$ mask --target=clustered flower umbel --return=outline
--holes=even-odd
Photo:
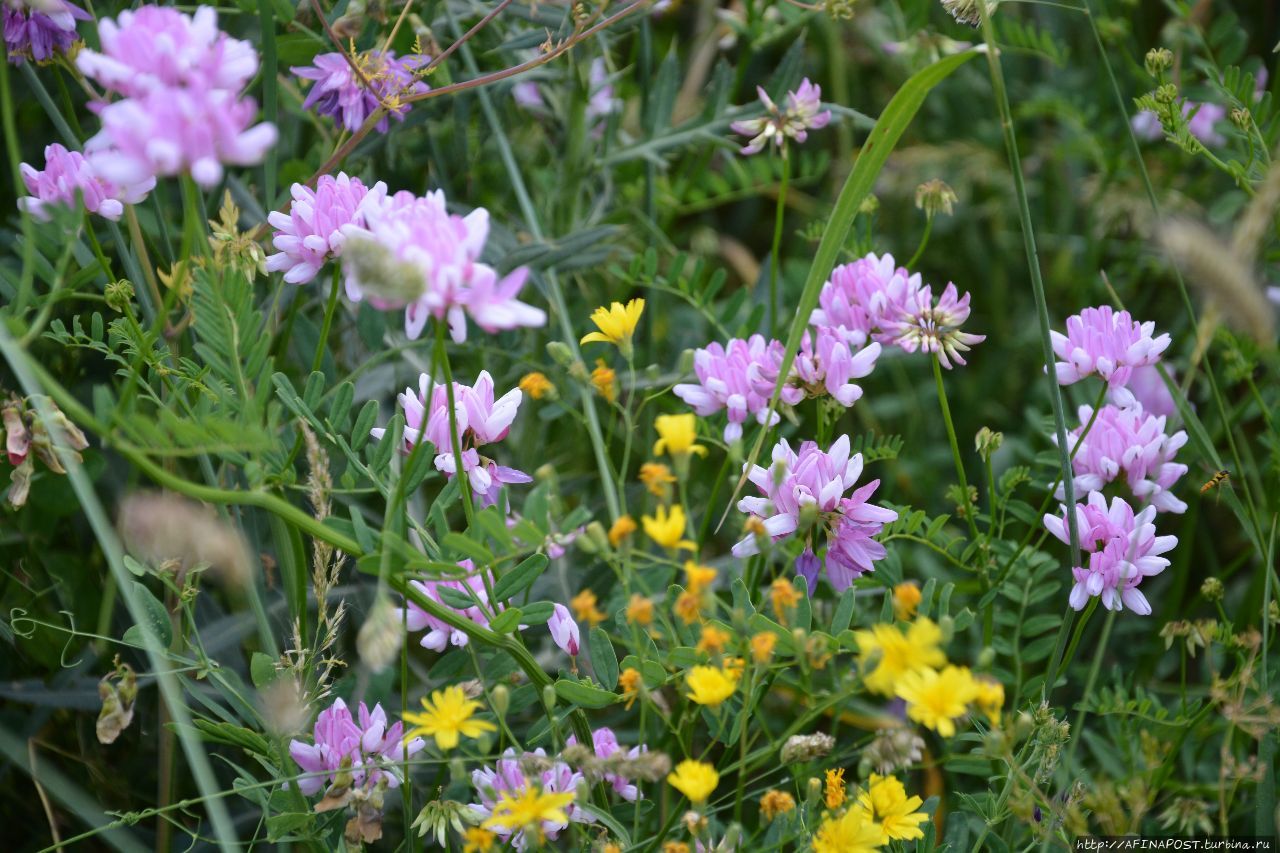
[[[432,601],[481,627],[487,627],[490,622],[485,610],[499,612],[504,609],[501,603],[494,603],[489,600],[484,573],[477,571],[471,560],[463,560],[456,564],[468,574],[460,579],[418,580],[410,581],[410,586]],[[403,609],[396,612],[394,621],[398,626],[402,620],[406,630],[410,632],[426,631],[419,644],[427,649],[442,653],[449,645],[464,647],[469,643],[467,634],[428,612],[411,600],[406,600]],[[474,599],[478,603],[462,610],[447,603],[440,594],[440,589],[451,589]]]
[[[1166,435],[1166,417],[1148,414],[1135,402],[1127,408],[1107,403],[1095,413],[1090,406],[1081,406],[1078,411],[1080,425],[1069,434],[1068,446],[1073,449],[1074,488],[1076,495],[1099,491],[1112,481],[1123,477],[1134,497],[1149,503],[1160,512],[1184,513],[1188,505],[1173,494],[1171,488],[1188,471],[1188,466],[1174,461],[1175,454],[1187,442],[1187,434],[1182,430]],[[1060,485],[1055,497],[1064,500],[1064,490]],[[1085,433],[1085,426],[1091,423],[1089,431]]]
[[[934,355],[944,367],[966,363],[962,354],[986,338],[960,330],[970,313],[968,292],[961,296],[950,282],[937,299],[920,277],[895,264],[892,255],[870,255],[835,269],[819,294],[819,305],[811,314],[810,325],[780,395],[780,403],[793,406],[804,398],[826,395],[847,408],[862,396],[862,389],[851,381],[869,375],[886,345],[908,352],[923,351]],[[784,343],[755,335],[746,340],[733,338],[724,345],[714,342],[694,353],[694,372],[699,382],[677,384],[672,391],[703,417],[727,410],[726,442],[738,441],[748,417],[768,426],[778,423],[778,414],[769,415],[769,403],[777,383],[785,351]]]
[[[786,156],[786,143],[789,139],[801,144],[805,141],[809,130],[823,128],[830,122],[831,114],[829,110],[821,110],[821,89],[805,78],[798,89],[787,93],[785,110],[779,108],[762,87],[757,87],[757,93],[766,111],[765,116],[732,122],[731,128],[734,132],[751,138],[748,144],[740,150],[742,154],[747,155],[758,153],[771,144]]]
[[[290,742],[290,755],[306,775],[297,781],[298,790],[307,795],[313,795],[329,784],[369,789],[384,782],[390,788],[398,787],[402,780],[400,775],[404,760],[425,748],[425,742],[419,737],[405,743],[403,737],[403,722],[389,723],[385,712],[379,703],[370,711],[362,701],[358,707],[358,715],[354,717],[344,701],[339,698],[328,708],[320,712],[315,723],[311,743],[296,739]]]
[[[533,478],[519,470],[499,465],[494,461],[480,455],[477,448],[504,440],[521,404],[522,392],[516,387],[495,401],[492,377],[485,371],[481,371],[474,386],[452,383],[458,442],[461,453],[463,470],[473,491],[485,505],[495,505],[503,485],[528,483]],[[406,420],[401,451],[407,453],[423,438],[435,448],[434,467],[450,478],[457,473],[450,422],[448,391],[445,385],[433,383],[429,375],[421,374],[417,393],[411,387],[398,396]],[[381,440],[387,431],[382,427],[371,430],[373,438]]]
[[[9,64],[19,65],[29,59],[41,64],[48,61],[58,54],[68,54],[79,40],[76,28],[76,20],[89,20],[91,16],[81,8],[65,0],[7,0],[2,4],[4,37]]]
[[[387,111],[375,125],[377,131],[384,133],[389,129],[388,115],[402,122],[410,107],[401,100],[406,95],[425,93],[430,88],[419,79],[418,71],[429,62],[427,56],[415,55],[399,58],[391,51],[369,50],[349,58],[342,53],[334,52],[316,55],[311,66],[290,68],[294,75],[314,82],[303,104],[304,109],[315,109],[317,114],[331,117],[347,132],[356,132],[380,105]]]
[[[265,259],[269,271],[285,271],[284,282],[302,284],[312,281],[330,260],[340,257],[346,238],[342,228],[351,224],[364,226],[364,207],[379,204],[385,199],[387,188],[381,180],[369,189],[358,179],[341,172],[336,176],[326,175],[320,177],[314,189],[299,183],[292,184],[289,212],[273,211],[267,219],[274,230],[272,245],[279,251]]]
[[[856,484],[864,466],[861,454],[851,455],[848,435],[839,437],[826,452],[813,442],[804,442],[797,454],[783,438],[773,449],[771,467],[751,466],[747,476],[763,496],[743,498],[738,507],[758,520],[762,529],[761,538],[767,536],[776,541],[798,534],[804,538],[806,549],[796,561],[797,571],[807,579],[811,591],[816,589],[819,565],[814,552],[816,534],[825,534],[825,558],[828,580],[838,593],[848,588],[859,575],[873,570],[875,561],[885,557],[885,547],[873,538],[885,524],[898,519],[895,511],[867,503],[879,484],[877,479],[855,490],[847,499],[844,494]],[[759,552],[760,540],[754,532],[733,546],[734,557],[745,557]]]

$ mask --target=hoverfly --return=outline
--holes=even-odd
[[[1213,475],[1200,489],[1201,494],[1205,494],[1228,479],[1229,477],[1229,470],[1220,470]]]

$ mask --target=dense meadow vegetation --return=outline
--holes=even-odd
[[[0,497],[0,810],[7,850],[280,850],[1003,851],[1071,849],[1085,835],[1276,836],[1280,420],[1280,162],[1275,75],[1280,12],[1270,0],[582,0],[238,0],[211,7],[5,0],[0,102],[7,167],[0,181]]]

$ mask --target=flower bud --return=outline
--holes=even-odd
[[[695,351],[686,348],[681,353],[677,362],[677,371],[680,375],[684,375],[693,371],[695,362]]]
[[[952,216],[954,203],[958,201],[958,197],[953,189],[947,184],[939,179],[933,179],[917,186],[915,197],[915,206],[924,211],[928,220],[940,213]]]
[[[806,809],[811,812],[815,810],[822,799],[823,789],[823,785],[821,780],[815,777],[810,777],[807,784],[805,798]]]
[[[557,698],[554,685],[548,684],[542,689],[542,700],[545,707],[548,712],[553,711],[556,705]]]
[[[994,648],[987,646],[982,649],[976,660],[976,664],[979,669],[987,669],[991,667],[994,662],[996,655]]]
[[[577,543],[580,549],[585,553],[592,555],[609,551],[610,546],[609,537],[601,522],[593,521],[587,525],[584,536],[579,537]]]
[[[1232,122],[1237,128],[1243,132],[1248,132],[1252,124],[1252,116],[1250,111],[1246,108],[1238,108],[1231,111],[1230,118]]]
[[[1152,95],[1158,104],[1171,104],[1177,101],[1179,95],[1177,86],[1171,83],[1159,86]]]
[[[509,708],[510,698],[510,690],[503,684],[499,684],[494,687],[490,693],[490,705],[492,710],[499,719],[504,719]]]
[[[978,432],[975,437],[975,447],[981,458],[986,462],[1002,446],[1003,438],[1003,433],[994,431],[984,426]]]
[[[546,344],[546,350],[549,356],[560,366],[567,369],[574,361],[574,357],[572,351],[568,345],[561,341],[551,341]]]
[[[868,215],[875,213],[879,207],[879,199],[874,195],[869,193],[859,205],[859,214]]]
[[[1173,53],[1168,49],[1163,47],[1150,49],[1145,56],[1145,65],[1148,75],[1158,78],[1173,65]]]
[[[1203,583],[1200,590],[1205,599],[1212,603],[1220,602],[1223,598],[1224,594],[1224,587],[1220,579],[1213,577],[1209,577]]]
[[[108,283],[105,289],[105,301],[109,308],[118,313],[124,313],[134,298],[134,287],[128,279],[120,279],[115,281]]]
[[[943,644],[949,643],[953,636],[955,624],[952,616],[948,615],[942,615],[938,621],[938,625],[941,631]]]

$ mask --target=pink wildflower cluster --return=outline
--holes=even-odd
[[[1140,407],[1149,414],[1167,418],[1171,421],[1177,417],[1178,411],[1176,403],[1158,369],[1150,364],[1134,368],[1127,383],[1122,386],[1110,386],[1106,395],[1110,402],[1123,408]],[[1169,368],[1170,377],[1176,382],[1173,371]]]
[[[153,177],[136,184],[121,187],[99,176],[93,165],[79,152],[69,150],[56,142],[45,147],[45,169],[40,171],[23,162],[19,167],[24,183],[31,195],[18,199],[18,207],[39,220],[46,221],[50,218],[49,207],[73,207],[78,197],[89,212],[114,221],[122,216],[125,204],[134,204],[144,199],[156,182]]]
[[[601,727],[592,731],[593,751],[597,759],[605,760],[624,750],[611,728]],[[604,773],[602,779],[623,799],[630,802],[636,801],[639,795],[639,787],[632,781],[619,773]],[[635,760],[646,752],[647,748],[642,745],[625,750],[625,757]],[[571,734],[566,741],[567,745],[576,745],[577,739]]]
[[[574,793],[586,777],[562,761],[555,761],[550,768],[531,779],[522,771],[520,758],[514,749],[508,749],[492,768],[486,766],[472,772],[472,782],[480,800],[469,807],[486,821],[492,816],[494,807],[502,794],[518,796],[533,784],[545,793]],[[575,803],[571,803],[564,810],[568,821],[543,821],[540,828],[545,839],[554,840],[570,823],[594,823],[596,818]],[[523,827],[490,824],[484,825],[516,850],[524,850],[531,846]],[[528,754],[545,758],[546,752],[540,748]],[[539,839],[533,839],[534,847],[539,843]]]
[[[1144,578],[1160,574],[1169,564],[1169,560],[1160,556],[1176,547],[1177,536],[1157,536],[1155,530],[1156,507],[1150,505],[1135,515],[1132,507],[1120,497],[1113,498],[1109,507],[1102,493],[1094,491],[1089,494],[1086,503],[1074,507],[1081,548],[1088,554],[1088,567],[1074,567],[1072,571],[1075,582],[1068,601],[1075,610],[1082,610],[1090,597],[1100,597],[1104,607],[1110,610],[1122,610],[1126,607],[1140,615],[1149,615],[1153,609],[1138,587]],[[1070,541],[1066,510],[1063,506],[1061,516],[1045,514],[1044,523],[1049,532],[1065,544]]]
[[[489,234],[489,211],[479,207],[464,217],[448,213],[443,192],[437,190],[419,198],[405,191],[362,206],[363,222],[353,221],[342,226],[341,231],[348,250],[344,258],[347,295],[355,302],[367,297],[380,309],[405,308],[405,335],[416,340],[430,317],[448,321],[453,339],[460,342],[466,339],[466,316],[487,332],[545,325],[546,313],[515,298],[527,280],[528,269],[520,267],[503,277],[479,260]],[[350,250],[354,243],[360,244],[355,252]]]
[[[135,186],[155,177],[189,173],[201,186],[210,187],[221,181],[224,164],[251,165],[259,162],[277,139],[276,128],[269,123],[253,124],[258,112],[256,103],[238,93],[257,72],[258,58],[250,43],[230,38],[218,29],[215,9],[200,5],[193,16],[165,7],[147,5],[100,22],[101,51],[84,50],[75,59],[80,71],[122,99],[94,105],[103,129],[86,143],[86,150],[99,176],[119,186]]]
[[[746,497],[739,502],[739,509],[761,521],[764,533],[775,542],[799,534],[807,546],[796,566],[809,582],[811,590],[816,588],[817,562],[813,543],[817,534],[825,534],[825,559],[829,581],[838,593],[849,587],[857,577],[874,569],[874,562],[886,556],[885,548],[873,538],[885,524],[898,519],[895,511],[868,503],[880,480],[871,481],[845,498],[844,494],[855,486],[864,466],[861,454],[851,455],[848,435],[839,437],[826,452],[813,442],[804,442],[797,454],[783,438],[772,450],[772,464],[767,468],[756,465],[749,468],[748,479],[761,491],[762,497]],[[750,535],[736,544],[731,551],[739,558],[759,553],[760,543],[756,535]]]
[[[1113,387],[1125,385],[1136,367],[1154,365],[1171,342],[1167,333],[1156,336],[1154,322],[1140,323],[1132,319],[1127,311],[1116,312],[1109,306],[1084,309],[1080,314],[1068,318],[1066,325],[1067,333],[1051,332],[1053,351],[1060,360],[1055,365],[1057,380],[1063,385],[1073,384],[1091,375],[1097,375]]]
[[[779,108],[762,87],[757,87],[757,93],[766,111],[765,116],[733,122],[731,128],[734,132],[751,138],[748,144],[740,150],[742,154],[747,155],[758,153],[771,144],[776,148],[782,148],[785,156],[785,142],[790,139],[803,144],[809,130],[823,128],[829,123],[831,116],[830,110],[821,110],[821,89],[805,78],[798,89],[787,93],[785,110]]]
[[[329,260],[340,257],[345,238],[342,228],[348,224],[364,225],[364,207],[381,203],[386,196],[386,186],[382,181],[367,189],[360,180],[340,172],[336,178],[329,175],[321,176],[314,190],[296,182],[291,189],[292,199],[288,213],[276,211],[269,214],[268,221],[274,230],[273,245],[279,251],[267,257],[267,268],[271,271],[285,270],[284,281],[295,284],[311,282]]]
[[[778,375],[785,349],[782,343],[757,334],[747,339],[732,339],[725,345],[715,342],[694,352],[694,370],[699,382],[676,384],[673,391],[678,397],[691,406],[699,416],[708,416],[727,409],[729,420],[723,435],[726,443],[741,439],[743,424],[749,416],[764,424],[772,425],[780,419],[776,413],[769,420],[768,407],[774,384],[765,377]]]
[[[343,770],[350,772],[356,786],[371,788],[384,781],[391,788],[399,787],[401,766],[406,758],[424,749],[425,743],[420,737],[406,743],[403,739],[403,723],[388,724],[387,715],[379,703],[371,712],[362,701],[358,708],[358,717],[354,717],[344,701],[340,698],[319,714],[314,726],[312,743],[295,739],[290,742],[290,755],[304,773],[325,775],[309,775],[297,780],[298,789],[307,795],[313,795],[335,780],[336,775]]]
[[[504,440],[522,401],[522,391],[514,388],[495,401],[492,377],[482,370],[473,387],[454,382],[453,387],[456,421],[464,471],[474,492],[486,506],[496,504],[502,485],[529,483],[532,479],[523,472],[503,466],[479,454],[477,448]],[[417,393],[410,388],[398,396],[406,418],[402,451],[408,453],[418,441],[424,438],[436,449],[435,468],[450,477],[456,474],[446,385],[433,383],[428,374],[421,374]],[[370,431],[374,438],[382,440],[386,429],[376,428]]]
[[[387,111],[374,127],[383,134],[389,129],[388,114],[402,122],[410,107],[400,99],[404,96],[426,92],[430,88],[420,80],[416,72],[429,61],[426,56],[414,55],[397,58],[394,53],[371,50],[358,55],[352,60],[337,52],[316,55],[313,66],[291,67],[292,74],[314,82],[303,104],[304,109],[314,108],[317,114],[332,117],[346,131],[355,133],[381,104]],[[359,69],[359,74],[353,66],[353,62]]]
[[[90,20],[89,14],[79,7],[65,0],[46,0],[28,3],[21,0],[10,0],[2,5],[4,39],[9,63],[17,65],[28,59],[41,63],[49,61],[57,54],[66,54],[78,40],[76,20]]]
[[[489,621],[484,609],[501,610],[502,606],[490,602],[482,574],[477,572],[471,560],[462,560],[457,564],[469,573],[467,577],[459,579],[411,581],[410,585],[424,596],[479,626],[488,627]],[[420,642],[424,648],[441,653],[450,645],[464,647],[468,642],[468,635],[429,613],[411,600],[406,600],[404,609],[397,615],[397,622],[402,618],[408,632],[426,631]],[[478,604],[464,609],[459,609],[445,602],[439,593],[442,588],[451,589],[475,599]]]
[[[1169,490],[1188,471],[1188,466],[1174,461],[1175,454],[1187,441],[1185,430],[1166,435],[1166,417],[1146,413],[1137,403],[1127,408],[1108,404],[1097,411],[1096,419],[1092,407],[1083,406],[1077,411],[1081,424],[1070,435],[1068,446],[1074,448],[1073,469],[1075,494],[1082,494],[1100,490],[1108,483],[1123,476],[1132,494],[1160,511],[1182,513],[1188,506]],[[1061,485],[1056,496],[1060,500],[1064,499]],[[1092,427],[1084,434],[1084,427],[1092,421]]]

